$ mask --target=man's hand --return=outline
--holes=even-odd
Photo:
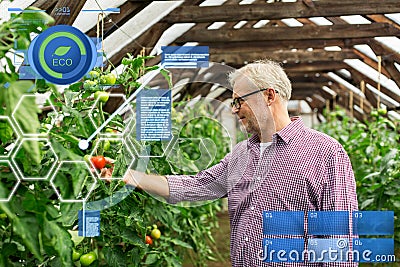
[[[156,175],[152,174],[146,174],[135,170],[129,169],[123,178],[124,183],[144,190],[150,193],[152,193],[168,198],[169,196],[169,186],[167,180],[165,176]],[[106,180],[106,181],[111,182],[113,168],[103,168],[101,170],[100,177]],[[111,163],[113,162],[108,162]]]

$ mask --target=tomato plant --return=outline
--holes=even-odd
[[[357,184],[357,194],[360,210],[393,210],[395,215],[400,213],[400,151],[399,147],[400,139],[399,126],[400,122],[391,120],[386,117],[386,110],[371,110],[371,121],[360,122],[347,116],[345,111],[339,109],[327,114],[328,122],[320,125],[320,129],[331,136],[337,139],[343,146],[347,152],[351,160]],[[395,237],[396,246],[399,247],[400,243],[400,230],[399,217],[395,216]]]
[[[17,23],[23,14],[38,14],[43,12],[16,14],[14,19],[0,25],[0,37],[8,46],[0,46],[0,57],[7,62],[5,71],[0,74],[0,85],[9,90],[0,90],[0,115],[10,116],[22,95],[28,93],[51,93],[50,100],[56,109],[42,111],[38,108],[33,98],[24,105],[21,118],[18,122],[22,129],[28,132],[48,133],[49,146],[39,142],[24,142],[21,151],[16,154],[15,161],[25,174],[44,177],[54,164],[57,168],[57,175],[53,177],[54,188],[48,181],[21,181],[10,202],[0,202],[0,266],[12,266],[18,262],[26,266],[72,266],[79,264],[103,266],[180,266],[185,255],[189,254],[197,266],[205,266],[205,261],[212,258],[212,242],[211,229],[217,225],[215,213],[221,208],[218,202],[209,203],[193,208],[166,204],[139,190],[133,190],[116,179],[110,183],[100,180],[95,180],[85,164],[79,164],[82,160],[91,161],[96,168],[106,167],[113,175],[122,177],[132,162],[132,168],[141,167],[143,171],[164,174],[189,174],[204,167],[202,162],[194,160],[201,155],[197,144],[190,142],[182,143],[180,147],[185,154],[188,165],[186,169],[164,156],[150,159],[148,166],[140,167],[137,158],[131,156],[123,142],[96,136],[91,146],[84,151],[78,147],[79,140],[88,138],[110,115],[93,94],[99,91],[106,92],[110,86],[123,86],[127,98],[140,86],[138,78],[159,66],[146,67],[143,63],[148,57],[134,57],[128,54],[123,60],[124,71],[118,75],[110,74],[111,69],[94,69],[83,79],[71,85],[61,93],[52,85],[43,80],[29,81],[19,81],[15,68],[5,55],[14,45],[12,40],[17,39],[22,48],[27,46],[30,31],[39,33],[48,27],[41,22],[27,24]],[[174,135],[182,138],[201,137],[212,139],[220,149],[213,160],[213,164],[219,161],[229,149],[223,132],[213,120],[200,119],[193,123],[201,124],[205,130],[195,129],[179,132],[180,123],[200,110],[210,118],[213,110],[208,107],[184,108],[185,103],[175,104],[174,125]],[[88,185],[96,183],[87,200],[89,204],[102,203],[95,207],[101,211],[101,235],[93,238],[78,238],[76,233],[78,213],[83,208],[81,203],[61,202],[54,189],[65,199],[73,199],[89,192]],[[124,115],[118,114],[100,134],[122,134],[130,125]],[[0,127],[0,152],[4,153],[7,147],[16,143],[17,137],[9,125],[2,123]],[[13,184],[10,167],[1,165],[0,170],[1,179],[0,192],[9,192]],[[137,142],[134,136],[130,136],[140,147],[144,147],[152,153],[161,155],[166,142]],[[158,228],[153,234],[154,246],[146,246],[145,236],[152,233],[145,226],[154,224]],[[73,168],[59,164],[65,161],[78,162]],[[159,70],[167,79],[169,74],[164,70]],[[112,164],[106,164],[106,158],[112,160]],[[80,263],[76,261],[79,255]]]

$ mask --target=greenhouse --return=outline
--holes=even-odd
[[[400,266],[400,2],[396,0],[201,0],[173,1],[121,0],[0,0],[0,267],[15,266],[119,266],[248,267],[255,266]]]

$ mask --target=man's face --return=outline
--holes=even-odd
[[[260,128],[259,123],[255,115],[262,111],[260,103],[264,102],[262,91],[251,95],[240,101],[240,108],[238,109],[232,106],[232,112],[238,116],[241,127],[243,129],[247,132],[253,134],[260,134]],[[244,77],[238,79],[234,85],[232,98],[234,99],[244,95],[258,90],[258,88],[246,78]]]

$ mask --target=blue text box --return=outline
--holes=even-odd
[[[282,262],[280,263],[287,262],[304,262],[302,255],[304,250],[304,238],[282,239],[277,239],[263,239],[263,254],[260,256],[264,262]]]
[[[394,211],[354,211],[352,216],[353,220],[353,233],[357,235],[394,235]]]
[[[171,91],[166,89],[154,89],[152,90],[144,90],[139,93],[137,99],[137,111],[136,115],[137,123],[136,127],[137,137],[136,135],[137,140],[155,141],[170,140],[172,136],[171,131]]]
[[[299,235],[304,236],[304,211],[263,211],[263,231],[264,235]]]
[[[84,211],[84,215],[82,210],[81,209],[78,213],[78,235],[80,236],[91,237],[100,236],[100,211],[98,210],[91,211],[87,210]]]
[[[345,211],[308,211],[308,235],[349,235],[349,212]]]
[[[350,260],[348,256],[349,246],[349,240],[342,238],[323,239],[317,238],[309,239],[307,243],[307,262],[347,262]]]
[[[353,258],[355,262],[373,262],[377,263],[382,262],[395,262],[394,249],[394,239],[380,238],[360,238],[358,239],[353,239]]]
[[[166,68],[192,68],[209,67],[209,46],[162,46],[162,52],[161,59],[162,65]]]

